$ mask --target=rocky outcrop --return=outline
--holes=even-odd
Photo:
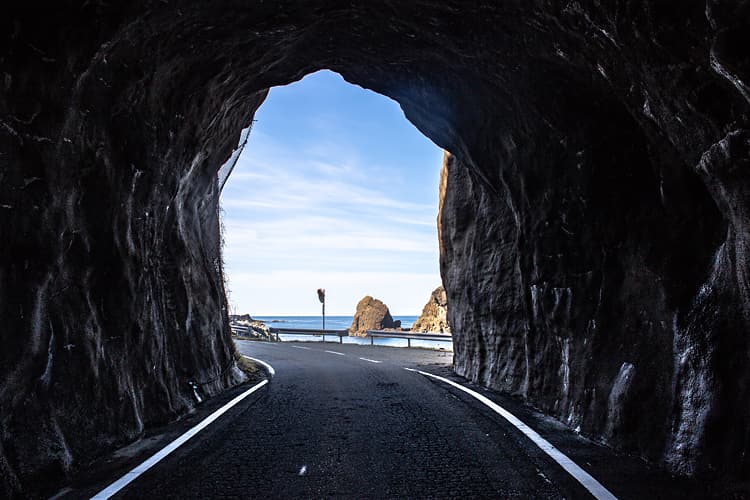
[[[394,321],[386,305],[381,301],[370,296],[366,296],[358,302],[355,314],[349,330],[350,335],[359,336],[365,336],[368,330],[376,330],[400,328],[401,324],[399,320]]]
[[[257,337],[261,337],[269,339],[271,338],[271,331],[268,327],[265,322],[255,319],[248,314],[229,314],[229,320],[234,324],[236,324],[250,328],[250,336]]]
[[[250,328],[250,335],[267,339],[272,339],[271,333],[267,325],[263,321],[253,320],[241,320],[237,322],[238,324]]]
[[[41,13],[31,5],[4,9],[0,64],[0,397],[0,496],[14,496],[65,478],[72,469],[117,444],[137,438],[146,426],[173,418],[194,405],[193,380],[209,395],[236,381],[221,272],[217,174],[270,87],[286,84],[322,67],[340,72],[347,80],[397,100],[409,120],[438,145],[452,152],[441,214],[441,267],[449,301],[457,372],[483,384],[518,394],[588,435],[690,474],[706,470],[750,476],[750,278],[748,169],[750,154],[750,67],[747,38],[750,3],[743,1],[664,2],[659,0],[479,2],[451,1],[395,2],[174,0],[173,2],[61,2]]]
[[[447,318],[447,296],[444,288],[442,285],[433,291],[419,318],[412,326],[410,331],[417,332],[450,333],[450,328]]]
[[[243,314],[241,315],[229,315],[230,322],[234,325],[244,326],[249,328],[248,336],[265,338],[270,339],[271,337],[270,331],[267,325],[262,321],[253,319],[250,314]]]
[[[229,317],[230,321],[237,322],[251,322],[255,321],[251,316],[250,314],[243,314],[241,315],[229,315]]]

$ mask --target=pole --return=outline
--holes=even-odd
[[[318,298],[322,305],[322,316],[323,326],[322,330],[325,331],[325,289],[319,288],[317,291]]]

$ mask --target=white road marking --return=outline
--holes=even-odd
[[[294,348],[308,350],[312,350],[311,348],[302,346],[294,346],[294,345],[290,347]]]
[[[306,474],[307,470],[307,466],[305,465],[303,465],[300,470],[298,474],[299,476],[303,476]]]
[[[470,395],[492,409],[524,434],[582,485],[597,499],[616,500],[618,499],[600,483],[569,458],[514,415],[486,397],[451,380],[419,370],[405,368],[406,370],[419,373],[446,383]]]
[[[198,424],[186,432],[113,483],[92,497],[92,499],[107,499],[114,495],[124,488],[138,477],[174,451],[209,425],[242,400],[268,383],[266,378],[254,386],[236,397],[213,413]]]
[[[383,361],[374,360],[366,358],[361,357],[358,359],[373,363],[380,363]]]
[[[345,356],[345,354],[340,352],[326,350],[324,352],[337,355]]]
[[[258,363],[266,367],[272,377],[275,376],[275,371],[273,367],[269,364],[259,359],[255,358],[245,355],[242,356],[250,360]]]

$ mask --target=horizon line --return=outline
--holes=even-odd
[[[323,318],[321,314],[299,314],[295,315],[291,314],[256,314],[244,313],[240,314],[234,313],[230,313],[229,316],[240,316],[248,314],[252,317],[277,317],[281,318],[292,317],[319,317]],[[352,314],[326,314],[326,318],[339,316],[342,317],[346,317],[355,316]],[[393,316],[420,316],[420,314],[401,314],[389,313]]]

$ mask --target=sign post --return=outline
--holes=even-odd
[[[320,289],[317,290],[318,298],[322,305],[322,314],[323,328],[321,329],[325,330],[325,289],[318,288]]]

